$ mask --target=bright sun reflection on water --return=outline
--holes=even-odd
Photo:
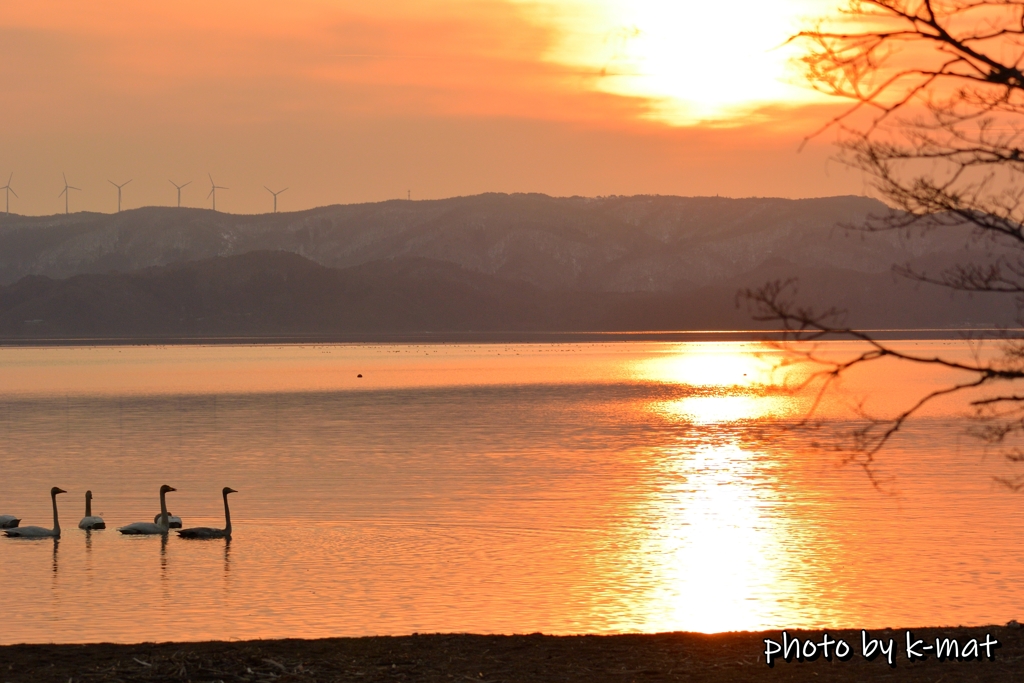
[[[652,522],[639,554],[656,560],[646,570],[654,576],[640,611],[646,618],[645,631],[687,630],[709,632],[773,627],[778,620],[777,603],[764,598],[792,592],[793,576],[784,570],[784,517],[776,514],[771,459],[739,445],[727,432],[716,438],[701,438],[660,455],[652,478],[666,483],[650,499]],[[772,387],[786,378],[780,357],[757,345],[716,343],[679,346],[662,356],[642,361],[637,371],[647,379],[692,387],[698,394],[651,404],[650,409],[669,423],[689,422],[700,433],[719,424],[781,416],[793,410],[792,396],[773,394]]]
[[[762,344],[750,343],[720,343],[698,343],[681,346],[665,346],[662,354],[639,361],[634,366],[633,372],[637,379],[698,387],[743,388],[765,387],[791,383],[801,378],[796,372],[806,373],[807,369],[792,365],[785,365],[783,355]]]
[[[642,361],[636,370],[637,374],[649,380],[692,387],[701,393],[656,404],[653,408],[671,420],[681,419],[700,425],[762,419],[770,416],[779,417],[793,412],[797,405],[792,397],[778,392],[785,384],[799,378],[791,365],[783,365],[783,357],[758,344],[709,343],[677,347],[664,355]]]
[[[792,410],[792,401],[781,397],[773,396],[723,395],[719,396],[695,396],[658,404],[657,409],[669,416],[678,416],[697,425],[703,425],[759,419],[770,416],[778,416]]]
[[[654,574],[651,592],[644,597],[648,631],[691,630],[705,632],[767,628],[770,624],[763,597],[779,592],[787,580],[778,561],[783,547],[779,520],[771,514],[754,455],[735,445],[702,447],[664,459],[660,476],[669,482],[652,502],[659,520],[643,544],[641,555],[658,561],[647,570]]]
[[[711,348],[669,356],[653,363],[652,374],[662,381],[700,386],[749,386],[753,384],[765,384],[769,382],[772,365],[747,353],[737,352],[711,347]]]

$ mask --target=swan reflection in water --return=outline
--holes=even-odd
[[[167,551],[168,535],[164,534],[160,536],[161,540],[160,553],[160,559],[161,579],[167,579]]]

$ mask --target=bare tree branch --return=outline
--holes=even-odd
[[[864,174],[891,209],[851,228],[868,232],[895,231],[909,238],[959,237],[965,247],[955,262],[931,272],[908,263],[894,266],[894,274],[928,286],[969,293],[1002,295],[1024,321],[1024,0],[849,0],[840,12],[789,38],[805,48],[799,61],[810,84],[819,91],[850,101],[850,106],[810,136],[831,130],[838,136],[841,161]],[[812,403],[812,414],[836,379],[856,367],[886,358],[963,374],[962,380],[923,394],[890,419],[866,418],[857,432],[847,461],[859,463],[870,475],[875,456],[926,406],[937,399],[1024,380],[1024,334],[1007,330],[1000,341],[1002,354],[968,360],[910,353],[847,325],[845,312],[837,309],[818,311],[799,305],[795,281],[778,281],[742,293],[755,320],[774,323],[783,329],[783,343],[805,343],[838,337],[863,342],[864,350],[840,362],[811,351],[801,351],[805,360],[819,364],[820,371],[811,376],[822,384]],[[1008,390],[972,398],[978,425],[971,432],[988,444],[1002,447],[1011,462],[1024,462],[1024,391]],[[1010,487],[1024,487],[1024,477],[1003,480]]]

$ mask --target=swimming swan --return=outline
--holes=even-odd
[[[203,527],[184,529],[177,531],[178,535],[182,538],[191,539],[218,539],[222,538],[231,539],[232,528],[227,496],[230,493],[238,492],[228,487],[224,487],[222,493],[224,502],[226,525],[224,529],[220,529]]]
[[[92,515],[91,510],[92,493],[89,489],[85,494],[85,515],[78,525],[80,529],[89,530],[105,529],[105,522],[101,517]]]
[[[48,529],[36,526],[32,526],[8,529],[3,531],[8,537],[17,538],[59,538],[61,534],[56,501],[57,494],[67,492],[57,487],[52,487],[50,493],[52,501],[54,520],[54,525],[52,529]]]
[[[174,529],[180,529],[182,526],[182,521],[180,517],[168,513],[168,524],[169,528]],[[160,516],[159,512],[154,518],[154,523],[159,523]]]
[[[0,529],[4,529],[15,528],[19,525],[21,520],[12,515],[0,515]]]
[[[128,535],[166,535],[169,529],[165,498],[166,493],[175,491],[176,489],[167,485],[163,485],[160,489],[160,498],[161,514],[156,523],[138,522],[117,529],[120,533]]]

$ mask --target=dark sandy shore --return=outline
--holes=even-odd
[[[845,639],[853,648],[849,660],[779,661],[772,669],[765,665],[764,638],[780,639],[778,632],[707,635],[685,633],[607,636],[493,636],[450,634],[308,640],[282,640],[122,645],[17,645],[0,647],[0,683],[20,681],[72,683],[91,681],[362,681],[485,682],[516,681],[545,682],[772,681],[918,681],[931,683],[962,681],[1024,681],[1024,629],[1003,627],[982,628],[912,629],[913,637],[931,643],[938,636],[957,639],[962,645],[975,637],[981,642],[987,634],[1001,643],[993,658],[967,661],[927,659],[910,663],[905,656],[906,629],[872,632],[873,637],[896,640],[895,668],[879,657],[869,662],[861,654],[861,634],[855,631],[829,631],[832,637]],[[801,639],[821,640],[822,632],[790,632]]]

